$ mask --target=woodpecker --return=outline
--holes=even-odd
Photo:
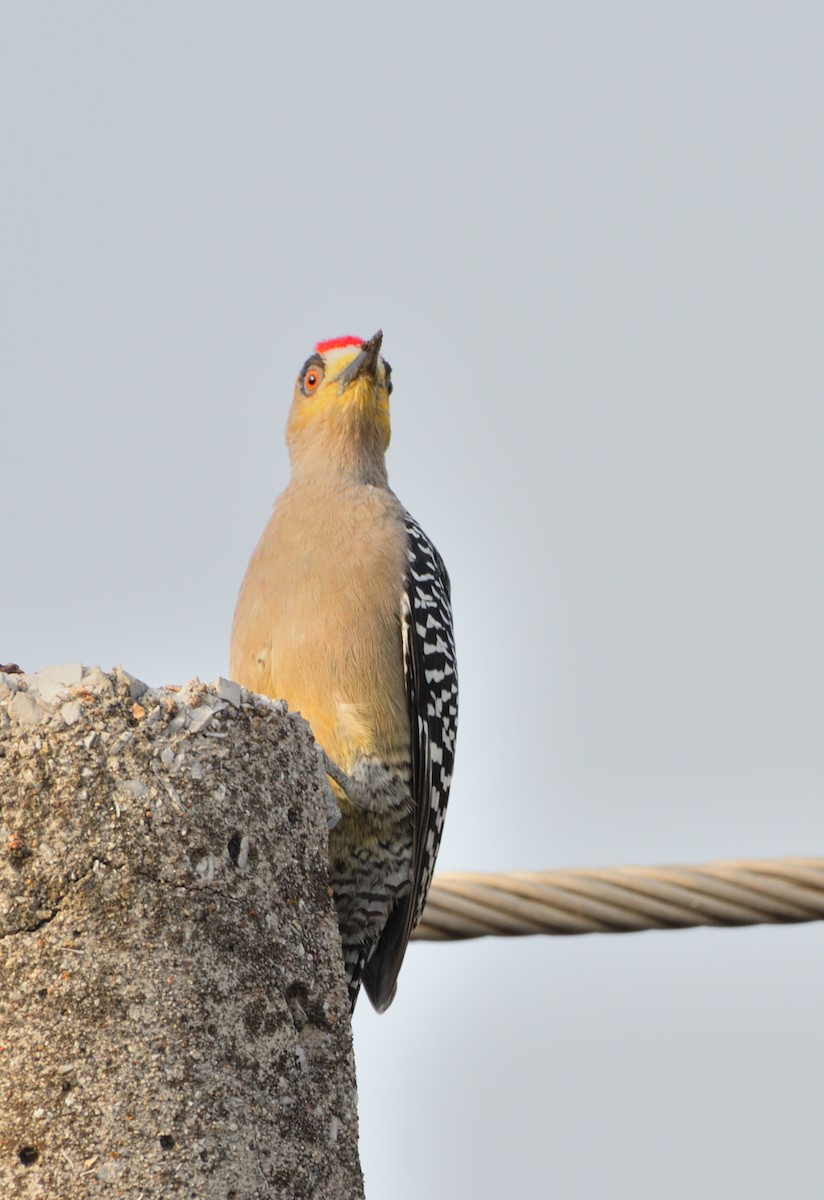
[[[353,1010],[361,982],[378,1013],[391,1004],[409,938],[423,911],[441,837],[453,769],[457,716],[457,676],[448,572],[437,550],[389,487],[385,459],[390,436],[391,367],[381,356],[381,331],[367,341],[350,336],[319,342],[298,375],[286,431],[292,474],[252,555],[237,602],[232,631],[231,670],[234,679],[250,689],[285,701],[309,720],[342,815],[329,834],[330,877],[339,921],[350,1002]]]

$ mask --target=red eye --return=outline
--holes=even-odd
[[[306,394],[310,394],[317,390],[322,378],[322,372],[317,368],[313,367],[306,372],[303,383],[303,389]]]

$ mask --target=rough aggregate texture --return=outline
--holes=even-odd
[[[225,680],[207,688],[196,679],[181,689],[150,689],[118,668],[111,674],[74,664],[27,675],[0,674],[0,1197],[238,1200],[361,1197],[354,1068],[339,936],[328,884],[326,854],[326,787],[305,721]]]

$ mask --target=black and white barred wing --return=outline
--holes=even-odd
[[[408,568],[401,608],[404,668],[412,745],[411,789],[413,801],[413,841],[409,891],[391,915],[375,953],[365,968],[364,984],[376,1008],[381,1012],[391,1001],[409,938],[421,917],[432,878],[442,832],[453,770],[457,721],[458,682],[448,573],[438,551],[413,519],[407,514],[405,524],[407,539]]]
[[[420,920],[432,878],[442,833],[453,770],[457,724],[458,680],[448,573],[437,550],[415,522],[408,517],[409,560],[408,587],[405,599],[410,611],[404,623],[404,660],[413,744],[413,793],[415,804],[415,842],[413,858],[412,891],[415,900],[409,934]]]

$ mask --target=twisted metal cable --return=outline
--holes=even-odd
[[[807,922],[824,919],[824,858],[795,857],[770,860],[730,860],[698,866],[640,867],[492,873],[454,872],[435,875],[421,921],[413,935],[418,940],[451,940],[489,936],[564,935],[590,933],[614,933],[653,929]]]

